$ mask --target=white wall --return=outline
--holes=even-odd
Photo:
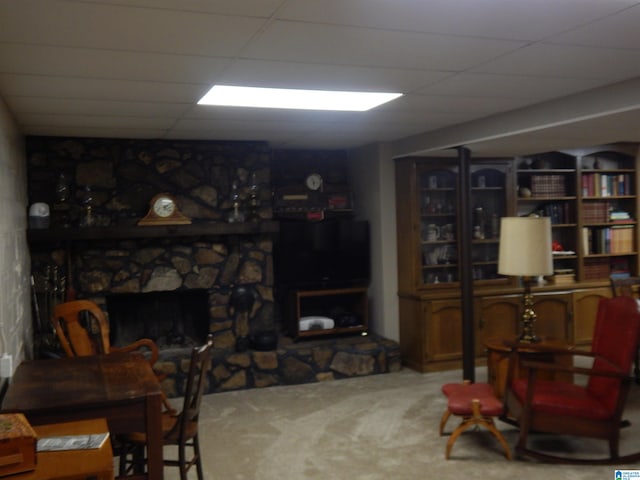
[[[395,200],[395,166],[390,154],[390,144],[374,144],[351,152],[349,161],[350,169],[350,179],[356,202],[355,208],[359,218],[370,221],[371,239],[371,258],[372,278],[369,290],[371,317],[371,331],[393,340],[399,341],[398,299],[397,294],[397,254]]]
[[[30,300],[30,261],[26,238],[27,215],[26,166],[23,137],[20,133],[5,103],[0,98],[0,320],[0,354],[7,353],[13,355],[13,370],[24,358],[32,358],[33,342]]]

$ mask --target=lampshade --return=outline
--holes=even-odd
[[[553,274],[551,228],[550,219],[546,217],[505,217],[501,219],[499,253],[498,273],[503,275],[520,276],[536,276]]]

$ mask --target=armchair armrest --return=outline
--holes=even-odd
[[[152,367],[155,364],[159,357],[159,350],[157,346],[153,340],[145,338],[136,341],[128,345],[121,347],[112,347],[111,350],[113,352],[123,352],[128,353],[138,351],[144,352],[146,350],[149,354],[148,360]]]
[[[122,347],[112,347],[111,352],[126,352],[124,353],[138,352],[142,353],[146,350],[150,353],[147,359],[152,367],[153,367],[159,357],[159,350],[157,345],[152,339],[144,338]],[[161,393],[162,402],[166,412],[173,416],[177,415],[177,411],[170,404],[164,392]],[[167,376],[164,374],[155,372],[159,382]]]
[[[542,362],[534,360],[521,359],[521,366],[534,371],[535,377],[537,370],[541,370],[585,375],[590,376],[598,376],[616,378],[622,378],[629,377],[629,372],[625,372],[617,365],[602,357],[591,352],[581,352],[575,351],[572,353],[576,356],[596,358],[603,362],[612,369],[597,369],[592,367],[588,368],[572,366],[565,366],[554,363]]]

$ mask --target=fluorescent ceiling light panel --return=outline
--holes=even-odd
[[[333,91],[290,89],[215,85],[198,102],[198,104],[207,105],[264,108],[319,110],[346,111],[366,111],[399,97],[401,93]]]

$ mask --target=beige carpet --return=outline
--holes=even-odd
[[[443,459],[447,437],[438,436],[438,424],[447,403],[439,388],[443,383],[461,381],[461,371],[421,374],[406,369],[396,373],[311,384],[250,390],[208,395],[203,398],[203,414],[200,425],[204,459],[205,479],[240,480],[314,479],[333,480],[475,479],[556,478],[582,480],[598,480],[614,478],[615,466],[587,466],[547,465],[528,460],[506,460],[498,443],[484,430],[469,431],[461,436],[454,446],[451,460]],[[622,431],[621,454],[640,449],[640,386],[634,386],[625,417],[634,423]],[[606,441],[580,441],[536,436],[539,445],[547,448],[588,451],[594,454],[606,454]],[[510,447],[516,444],[516,429],[498,421]],[[486,381],[486,369],[478,369],[476,381]],[[166,479],[178,478],[174,469],[166,469]],[[449,431],[456,426],[458,420],[453,416],[449,422]],[[622,468],[640,470],[640,463]],[[193,471],[189,478],[197,478]]]

